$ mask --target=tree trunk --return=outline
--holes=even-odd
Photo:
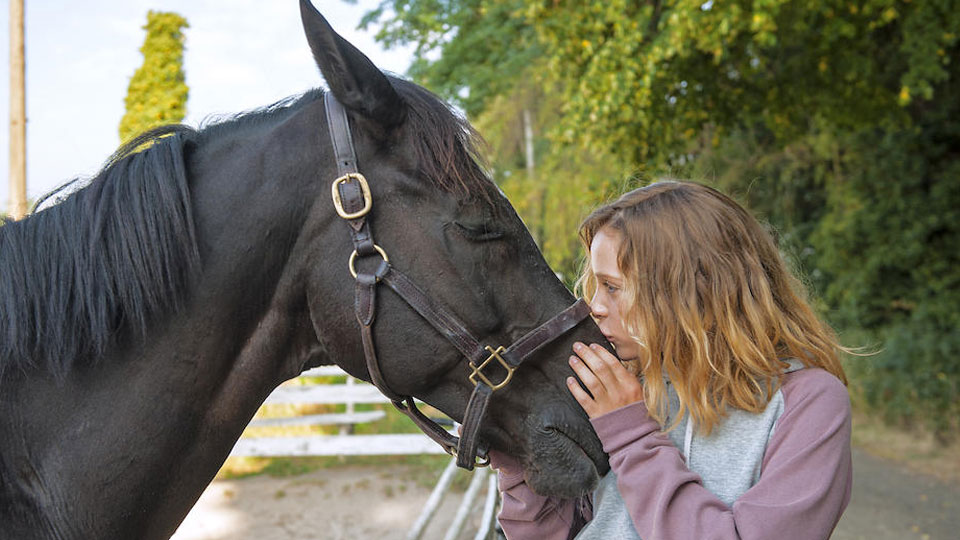
[[[524,136],[524,146],[527,177],[527,182],[536,182],[536,173],[534,143],[533,122],[531,112],[529,108],[524,108],[522,112],[522,120]],[[546,196],[546,185],[542,184],[537,190],[539,194],[539,218],[534,226],[535,230],[531,231],[535,240],[542,250],[544,245]]]

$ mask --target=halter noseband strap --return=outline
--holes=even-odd
[[[458,466],[470,470],[475,466],[487,465],[486,449],[479,449],[478,431],[492,395],[509,383],[516,368],[539,349],[576,326],[590,314],[590,309],[582,299],[522,338],[508,348],[484,346],[469,332],[459,318],[429,297],[408,277],[390,265],[386,252],[374,243],[370,223],[365,219],[372,207],[372,196],[367,181],[359,172],[346,111],[330,92],[325,97],[325,107],[339,175],[332,185],[332,196],[337,213],[348,222],[354,247],[348,266],[356,280],[355,311],[360,328],[366,364],[372,382],[402,412],[412,419],[421,430],[457,458]],[[385,381],[377,358],[372,329],[376,313],[377,284],[384,282],[442,335],[448,339],[468,360],[472,371],[469,378],[475,387],[464,413],[461,438],[456,438],[418,409],[412,396],[402,396],[392,391]],[[383,260],[373,273],[355,270],[356,257],[378,256]],[[493,382],[483,370],[495,362],[506,372],[501,381]],[[475,461],[479,452],[481,462]]]

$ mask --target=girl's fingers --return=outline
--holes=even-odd
[[[576,356],[569,357],[569,363],[577,376],[596,398],[599,392],[603,392],[604,386],[591,369],[585,362]]]
[[[579,342],[574,345],[574,349],[578,356],[582,359],[583,369],[576,371],[589,390],[594,394],[595,406],[598,410],[608,410],[644,399],[642,385],[636,376],[624,367],[618,357],[608,351],[599,345],[593,344],[588,347]],[[586,381],[581,373],[589,371],[590,382]],[[594,379],[599,388],[595,390],[593,384]],[[571,365],[576,369],[574,362],[572,356]]]
[[[618,357],[598,344],[591,344],[589,348],[605,365],[612,376],[621,381],[632,380],[636,378],[635,374],[630,373],[622,363]]]
[[[593,408],[595,403],[588,393],[582,389],[574,377],[568,377],[566,382],[569,390],[574,397],[585,411],[589,417],[593,418]]]
[[[589,368],[594,376],[598,379],[603,386],[609,387],[611,383],[615,382],[616,378],[612,372],[608,363],[599,355],[598,351],[581,343],[577,342],[574,346],[574,350],[577,354]]]
[[[643,387],[637,376],[629,371],[620,361],[618,357],[596,344],[591,344],[591,349],[605,365],[605,373],[611,378],[605,379],[600,373],[596,374],[603,382],[613,404],[624,405],[643,400]]]
[[[606,363],[616,365],[620,365],[620,361],[618,357],[603,347],[597,344],[591,344],[589,347],[590,350]]]

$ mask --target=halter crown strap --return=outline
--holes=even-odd
[[[324,98],[330,136],[339,176],[332,185],[334,203],[338,213],[348,221],[356,255],[367,256],[378,252],[373,240],[371,228],[365,217],[373,202],[365,179],[359,172],[348,117],[342,105],[328,92]],[[356,271],[355,311],[360,327],[366,365],[371,381],[379,391],[389,398],[395,407],[413,420],[420,429],[449,453],[456,454],[459,440],[419,411],[412,397],[399,395],[391,390],[381,372],[372,332],[376,308],[376,286],[390,268],[384,253],[382,263],[374,273]]]
[[[590,315],[590,309],[582,299],[521,338],[509,348],[484,346],[468,331],[466,325],[453,313],[427,296],[413,281],[390,265],[385,251],[374,243],[370,225],[366,218],[372,206],[372,196],[366,180],[359,172],[346,111],[331,93],[325,95],[325,108],[339,176],[332,184],[332,196],[337,213],[348,222],[355,251],[350,257],[349,268],[356,279],[355,296],[355,314],[361,329],[361,337],[367,369],[372,383],[392,401],[395,407],[412,419],[421,430],[457,458],[458,466],[471,470],[474,466],[487,464],[486,449],[479,447],[479,427],[494,392],[508,384],[516,367],[546,344],[573,328]],[[469,379],[475,386],[464,413],[461,438],[457,438],[419,411],[412,397],[394,393],[387,384],[379,367],[372,330],[376,313],[377,286],[382,280],[466,357],[472,370]],[[378,255],[383,259],[374,273],[355,270],[355,258]],[[499,382],[492,381],[483,371],[496,360],[507,373]],[[476,463],[478,452],[482,462]]]
[[[356,154],[345,109],[331,94],[327,93],[324,100],[330,134],[338,169],[338,177],[358,172]]]

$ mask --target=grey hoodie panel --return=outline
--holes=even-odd
[[[697,433],[686,415],[673,430],[667,433],[671,441],[680,451],[692,471],[701,476],[704,487],[729,506],[759,480],[764,453],[784,407],[783,393],[777,390],[762,413],[756,414],[732,408],[707,438]],[[611,471],[601,479],[593,497],[593,518],[577,535],[577,539],[607,540],[611,539],[640,540],[617,487],[617,476]],[[679,398],[668,380],[667,385],[671,415],[679,411]],[[799,360],[789,360],[790,365],[785,374],[804,368]],[[673,420],[668,417],[667,426]]]

